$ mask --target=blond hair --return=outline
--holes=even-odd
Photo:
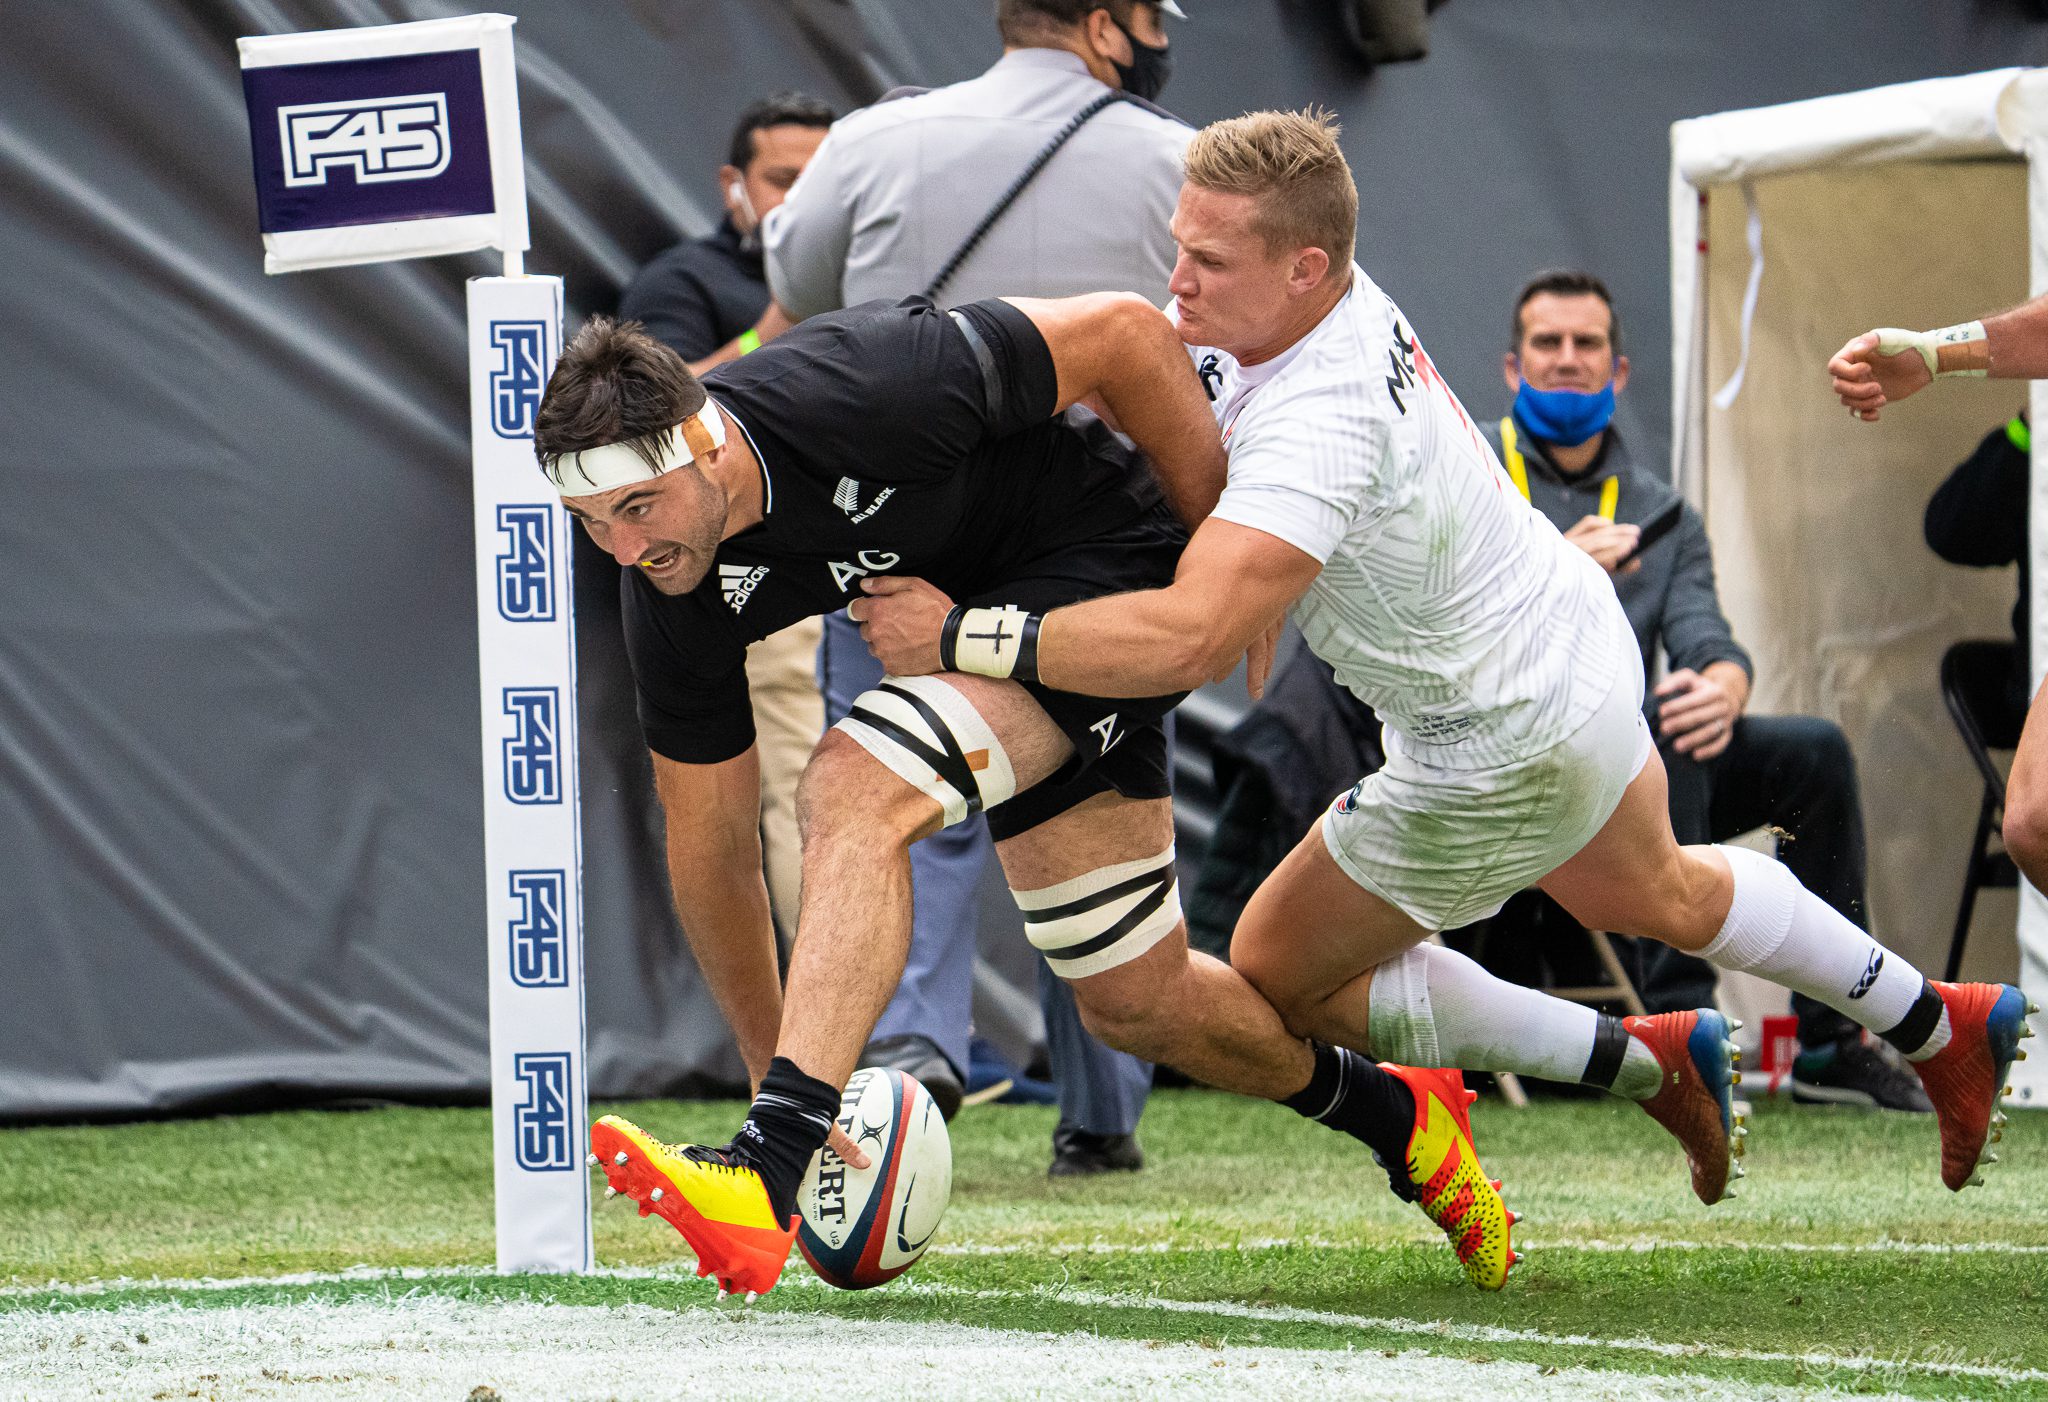
[[[1258,111],[1200,129],[1186,150],[1185,177],[1190,184],[1215,192],[1250,196],[1258,203],[1253,225],[1271,255],[1312,246],[1325,250],[1336,268],[1348,267],[1353,257],[1358,199],[1355,183],[1337,140],[1341,128],[1333,114],[1317,107],[1298,112]]]

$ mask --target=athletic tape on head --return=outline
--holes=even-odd
[[[653,467],[624,440],[576,453],[563,454],[553,465],[542,468],[564,499],[589,496],[657,477],[722,447],[727,439],[723,417],[717,405],[708,396],[698,411],[672,427],[667,448],[657,457],[658,467]]]
[[[941,804],[946,827],[962,822],[972,813],[996,806],[1016,793],[1016,779],[1007,755],[993,730],[960,693],[934,675],[904,678],[884,677],[879,686],[856,697],[850,711],[836,726],[894,773]]]
[[[1175,850],[1172,843],[1158,855],[1104,867],[1051,887],[1012,893],[1025,919],[1027,938],[1045,956],[1049,969],[1064,979],[1079,979],[1114,968],[1144,954],[1178,925],[1183,915],[1177,892]]]

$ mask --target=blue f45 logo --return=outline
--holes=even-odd
[[[549,369],[548,324],[544,321],[505,320],[492,322],[489,327],[490,345],[499,352],[499,364],[490,377],[491,427],[502,438],[527,439],[533,438],[535,418]]]
[[[520,805],[554,804],[561,802],[561,770],[558,741],[559,689],[551,687],[504,688],[503,711],[513,719],[513,733],[503,741],[504,793],[509,802]]]
[[[511,979],[516,986],[533,988],[564,987],[568,984],[566,924],[566,872],[559,870],[515,870],[510,873],[510,893],[519,906],[508,927]]]
[[[556,508],[550,505],[499,505],[496,509],[497,528],[507,538],[505,549],[496,556],[498,610],[503,618],[512,622],[547,622],[555,620],[553,519]]]
[[[515,1053],[514,1070],[520,1085],[521,1100],[514,1113],[515,1162],[523,1170],[541,1172],[566,1171],[575,1167],[575,1136],[572,1131],[572,1056],[564,1053]]]

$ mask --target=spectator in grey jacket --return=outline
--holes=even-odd
[[[788,199],[764,225],[766,267],[777,305],[793,320],[876,298],[892,300],[925,292],[1023,171],[1038,172],[939,285],[934,300],[948,306],[994,296],[1062,297],[1113,287],[1163,303],[1176,254],[1169,223],[1181,185],[1181,158],[1192,128],[1152,103],[1168,73],[1167,16],[1184,17],[1173,0],[1002,0],[993,8],[1004,56],[978,77],[922,93],[899,93],[837,122]],[[979,816],[924,839],[911,850],[915,911],[911,949],[901,986],[877,1025],[861,1064],[893,1066],[923,1080],[942,1108],[960,1098],[959,1075],[967,1069],[976,928],[976,886],[993,849]],[[1060,1111],[1049,1171],[1056,1177],[1138,1169],[1144,1161],[1136,1130],[1151,1084],[1151,1065],[1098,1043],[1081,1024],[1070,989],[1040,961],[1039,990]],[[826,619],[820,666],[831,720],[882,674],[843,612]],[[874,489],[847,478],[845,508],[877,547],[861,557],[888,560],[889,519]],[[1072,138],[1040,166],[1039,159],[1063,131]]]
[[[1585,272],[1559,271],[1536,276],[1517,298],[1503,374],[1516,399],[1509,415],[1484,426],[1515,485],[1554,524],[1609,572],[1639,641],[1647,674],[1661,642],[1669,669],[1649,692],[1650,721],[1669,777],[1672,824],[1681,843],[1719,842],[1767,824],[1783,831],[1778,855],[1806,887],[1860,926],[1865,923],[1865,844],[1853,756],[1839,727],[1819,717],[1746,715],[1753,667],[1719,606],[1709,542],[1700,513],[1685,503],[1673,530],[1636,553],[1642,526],[1679,497],[1667,483],[1636,464],[1611,420],[1615,398],[1629,380],[1617,316],[1604,283]],[[1868,1046],[1856,1024],[1822,1003],[1794,994],[1801,1051],[1792,1072],[1794,1099],[1926,1111],[1930,1106],[1915,1079]],[[1711,1003],[1715,976],[1711,966],[1664,944],[1637,941],[1637,988],[1651,1013]]]

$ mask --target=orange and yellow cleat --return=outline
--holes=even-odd
[[[697,1276],[715,1276],[721,1294],[745,1292],[748,1302],[775,1287],[794,1241],[797,1218],[778,1224],[760,1176],[754,1170],[686,1153],[691,1146],[665,1145],[625,1119],[607,1115],[591,1129],[591,1163],[602,1168],[611,1189],[638,1202],[641,1216],[658,1215],[679,1231],[698,1257]]]
[[[1740,1162],[1748,1129],[1733,1110],[1732,1087],[1740,1082],[1739,1053],[1728,1035],[1741,1024],[1731,1023],[1713,1008],[1625,1018],[1624,1029],[1653,1053],[1663,1073],[1658,1094],[1641,1103],[1642,1108],[1677,1138],[1688,1157],[1693,1191],[1708,1205],[1736,1196],[1728,1182],[1745,1175]]]
[[[2000,1138],[2006,1117],[1997,1109],[2013,1061],[2026,1058],[2018,1042],[2033,1035],[2025,1016],[2038,1010],[2017,987],[2001,984],[1931,982],[1948,1011],[1952,1038],[1942,1050],[1926,1060],[1912,1063],[1935,1109],[1940,1131],[1943,1182],[1953,1191],[1983,1183],[1982,1168],[1999,1160],[1989,1146]]]
[[[1469,1106],[1477,1094],[1466,1090],[1457,1069],[1415,1068],[1382,1063],[1381,1068],[1405,1082],[1413,1094],[1417,1111],[1406,1154],[1407,1177],[1416,1192],[1418,1205],[1446,1233],[1469,1279],[1482,1290],[1502,1289],[1509,1271],[1522,1257],[1510,1247],[1510,1231],[1520,1215],[1509,1212],[1500,1198],[1500,1182],[1488,1178],[1478,1160],[1471,1133]]]

